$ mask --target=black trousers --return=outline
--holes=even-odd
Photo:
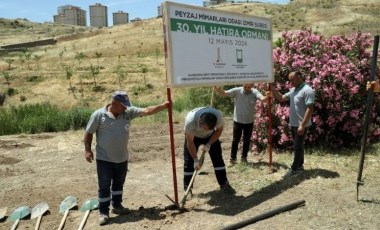
[[[253,123],[246,124],[242,124],[234,121],[233,128],[233,137],[231,149],[230,159],[232,160],[236,160],[237,156],[238,146],[241,139],[242,134],[243,136],[243,143],[242,154],[242,158],[247,158],[248,153],[250,145],[251,138],[253,129]]]
[[[218,140],[212,144],[210,148],[209,153],[214,169],[216,178],[219,185],[224,185],[227,181],[226,170],[225,165],[222,154],[221,142]],[[193,159],[188,150],[187,145],[187,141],[185,137],[184,150],[184,189],[186,190],[190,182],[194,172],[194,163]],[[194,141],[197,151],[200,145],[208,143],[209,138],[200,138],[194,137]]]

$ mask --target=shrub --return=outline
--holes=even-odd
[[[360,145],[362,128],[362,121],[365,113],[367,96],[366,83],[370,78],[371,60],[372,52],[370,52],[373,41],[371,34],[355,33],[348,37],[344,36],[333,36],[326,39],[319,33],[313,33],[309,28],[295,32],[283,32],[281,38],[282,42],[276,42],[282,46],[273,50],[273,57],[275,73],[274,80],[274,85],[281,93],[285,93],[292,87],[287,78],[289,72],[297,70],[303,73],[306,82],[314,89],[316,94],[312,125],[306,140],[306,144],[314,146],[323,145],[327,147],[354,147]],[[289,103],[279,103],[275,102],[273,108],[273,146],[280,148],[286,148],[292,145],[288,124]],[[262,103],[258,103],[257,116],[255,123],[256,128],[252,135],[254,143],[253,149],[266,146],[268,120],[265,109]],[[368,136],[370,143],[380,138],[380,120],[375,106],[373,106],[371,114],[372,121],[369,130]],[[375,94],[374,102],[380,102],[380,96]],[[377,69],[378,78],[380,75]]]

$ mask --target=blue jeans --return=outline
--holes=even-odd
[[[253,128],[253,123],[245,124],[239,123],[234,121],[233,126],[233,137],[231,149],[230,159],[232,160],[236,160],[238,148],[239,143],[241,139],[242,134],[243,136],[243,141],[242,158],[247,158],[247,155],[249,150],[250,144]]]
[[[108,215],[109,213],[109,207],[112,200],[112,206],[116,207],[120,206],[122,202],[123,187],[128,169],[128,163],[127,161],[120,163],[116,163],[99,160],[96,160],[97,167],[98,183],[99,188],[98,189],[99,209],[100,213]]]
[[[295,171],[301,167],[303,167],[304,161],[304,143],[308,128],[305,128],[305,130],[303,135],[298,135],[297,132],[298,127],[291,127],[291,132],[294,142],[294,157],[293,162],[291,166],[291,169]]]

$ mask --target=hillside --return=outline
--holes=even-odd
[[[165,72],[163,49],[162,18],[152,18],[141,22],[109,28],[95,28],[68,26],[43,23],[33,23],[22,19],[12,21],[0,18],[0,46],[49,38],[54,38],[58,41],[56,45],[38,47],[28,50],[29,58],[23,52],[15,52],[0,56],[0,71],[1,93],[6,93],[9,87],[15,89],[15,94],[7,98],[5,106],[46,101],[64,108],[72,106],[85,104],[94,107],[102,105],[109,97],[109,93],[116,89],[120,88],[130,91],[133,101],[161,101],[166,99]],[[287,30],[295,30],[308,27],[327,36],[338,34],[348,35],[357,31],[380,34],[380,19],[377,14],[380,10],[380,2],[376,0],[371,0],[364,2],[356,0],[296,0],[286,5],[258,3],[225,4],[213,7],[217,9],[271,18],[273,23],[273,33],[274,39],[278,38],[281,32]],[[99,66],[99,73],[94,79],[91,75],[91,64],[93,68]],[[183,92],[180,90],[174,90],[174,98]],[[5,72],[9,76],[8,81],[2,76]],[[70,77],[70,69],[74,71]]]

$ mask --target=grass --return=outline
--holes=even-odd
[[[81,129],[86,125],[91,113],[91,109],[77,108],[73,108],[67,111],[61,111],[58,107],[44,102],[43,104],[27,105],[16,107],[12,107],[9,109],[0,109],[0,122],[2,126],[0,130],[0,135],[5,135],[25,133],[32,134],[46,132],[56,132]]]

